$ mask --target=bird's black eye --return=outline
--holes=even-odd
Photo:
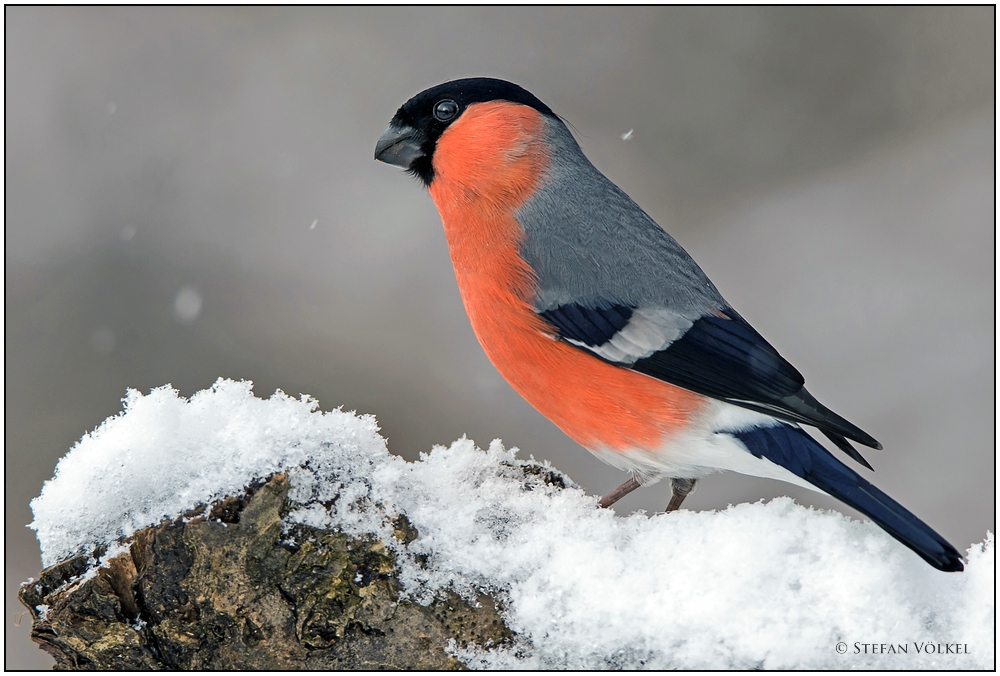
[[[438,102],[434,105],[433,112],[434,117],[439,121],[446,122],[454,118],[458,111],[458,105],[453,101],[449,99],[445,99]]]

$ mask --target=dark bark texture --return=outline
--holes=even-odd
[[[277,475],[239,498],[229,498],[219,503],[178,520],[140,531],[131,538],[130,548],[86,580],[93,558],[80,556],[44,570],[40,579],[21,586],[20,597],[33,616],[32,639],[56,659],[56,669],[175,669],[332,670],[355,669],[462,669],[462,664],[448,654],[446,647],[452,639],[457,646],[506,644],[512,637],[493,598],[482,594],[474,603],[451,594],[427,606],[401,599],[394,555],[377,539],[357,539],[335,531],[299,526],[290,534],[283,534],[281,521],[289,509],[287,478]],[[407,544],[418,535],[403,516],[396,521],[396,537]]]

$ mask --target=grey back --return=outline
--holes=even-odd
[[[539,312],[570,303],[601,307],[617,304],[635,308],[659,306],[692,320],[706,313],[728,306],[715,287],[686,251],[630,198],[591,164],[564,123],[551,117],[545,117],[552,156],[540,188],[515,214],[525,233],[521,254],[538,275],[539,292],[534,305]]]

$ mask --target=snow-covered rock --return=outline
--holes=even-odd
[[[473,668],[764,668],[994,669],[994,540],[991,533],[970,549],[965,573],[938,572],[872,524],[797,505],[790,498],[732,506],[723,511],[621,516],[604,509],[559,472],[541,464],[549,480],[525,484],[522,460],[496,440],[483,451],[465,437],[409,463],[389,452],[373,418],[336,410],[324,413],[308,395],[295,400],[279,391],[265,401],[254,396],[251,383],[223,380],[185,400],[167,385],[145,395],[130,389],[122,412],[83,437],[61,461],[32,507],[45,565],[122,540],[138,530],[239,492],[257,480],[286,471],[295,505],[284,521],[379,537],[393,549],[406,595],[423,604],[446,589],[469,597],[483,590],[504,601],[506,624],[519,634],[512,647],[454,650],[457,657]],[[404,513],[420,537],[406,544],[393,537],[393,520]]]

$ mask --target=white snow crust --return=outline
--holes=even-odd
[[[390,454],[373,418],[340,411],[323,412],[312,397],[292,398],[279,391],[265,401],[254,396],[251,383],[219,379],[213,387],[185,399],[167,385],[145,395],[130,389],[122,411],[85,436],[68,452],[31,506],[45,565],[116,542],[137,530],[242,490],[255,480],[286,470],[292,482],[290,497],[299,505],[285,521],[379,536],[397,555],[400,578],[410,598],[425,603],[446,588],[467,596],[485,590],[504,603],[507,625],[519,634],[512,646],[452,650],[472,668],[831,669],[994,669],[995,563],[993,534],[969,549],[967,570],[958,574],[937,572],[871,523],[853,521],[838,513],[805,508],[786,498],[709,512],[616,516],[566,479],[567,489],[551,486],[519,469],[528,464],[496,440],[484,452],[464,437],[448,447],[437,446],[412,464]],[[402,512],[420,534],[408,547],[394,538],[392,522]],[[426,569],[416,564],[415,556],[426,555]]]

